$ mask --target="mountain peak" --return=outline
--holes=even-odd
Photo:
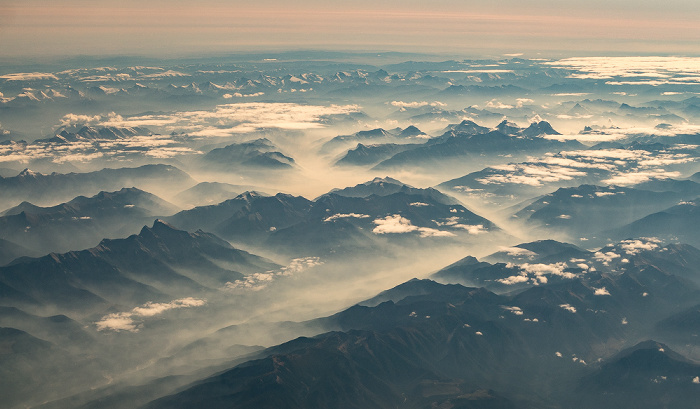
[[[33,177],[42,176],[42,174],[38,172],[33,171],[28,168],[23,169],[18,175],[20,177]]]
[[[384,176],[386,177],[376,177],[371,181],[364,184],[368,184],[366,185],[373,184],[386,183],[399,185],[403,185],[405,184],[401,182],[388,176]]]
[[[382,128],[377,128],[369,130],[363,131],[356,132],[358,136],[367,137],[378,137],[387,136],[388,132]]]
[[[522,129],[516,124],[507,120],[508,119],[503,119],[495,128],[495,130],[507,135],[511,135],[519,133]]]
[[[560,135],[560,133],[553,129],[550,123],[546,121],[535,122],[531,123],[529,127],[522,131],[527,136],[552,135]]]
[[[152,227],[144,226],[138,236],[143,236],[152,234],[156,235],[166,233],[170,233],[174,231],[178,231],[177,229],[168,223],[161,219],[156,219],[153,224]]]
[[[399,137],[413,137],[421,135],[425,135],[425,133],[420,130],[420,129],[413,125],[410,125],[404,129],[399,133]]]
[[[161,229],[176,230],[173,226],[161,219],[156,219],[154,222],[152,229]]]

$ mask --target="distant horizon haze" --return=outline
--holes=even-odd
[[[138,55],[164,58],[189,55],[198,56],[237,52],[256,52],[311,49],[352,51],[367,50],[488,56],[503,54],[522,54],[529,57],[558,57],[566,55],[601,55],[700,54],[700,2],[673,0],[663,2],[618,0],[605,2],[596,0],[584,2],[537,0],[524,3],[511,0],[494,2],[443,0],[431,3],[392,0],[379,3],[363,0],[348,2],[305,0],[292,3],[273,0],[252,2],[204,0],[195,4],[179,0],[126,0],[122,2],[69,0],[58,3],[45,0],[5,1],[0,7],[0,56],[7,58],[67,57],[81,55]]]

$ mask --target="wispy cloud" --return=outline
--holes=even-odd
[[[108,314],[95,323],[98,331],[113,331],[117,332],[121,331],[138,332],[143,325],[144,320],[164,313],[170,310],[177,309],[199,307],[206,304],[205,300],[189,297],[171,301],[167,303],[158,303],[150,302],[126,312]]]
[[[43,80],[59,80],[55,75],[51,73],[46,73],[34,72],[32,73],[16,73],[8,74],[0,76],[0,78],[9,81],[20,81]]]
[[[417,101],[412,102],[396,101],[392,101],[390,104],[393,106],[401,108],[418,108],[427,106],[436,107],[443,107],[447,104],[437,101],[430,102],[424,101],[417,102]]]
[[[324,222],[331,222],[339,219],[352,218],[356,218],[361,219],[370,217],[369,215],[352,213],[348,213],[350,214],[335,214],[324,219]]]
[[[262,290],[277,279],[284,277],[289,277],[311,268],[324,264],[319,257],[307,257],[294,259],[285,267],[277,271],[270,271],[262,273],[257,273],[251,274],[239,280],[226,283],[224,288],[230,290],[241,290],[258,291]]]

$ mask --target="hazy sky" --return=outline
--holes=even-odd
[[[227,1],[219,0],[128,0],[114,1],[92,0],[0,0],[0,53],[2,57],[91,54],[140,54],[160,56],[227,53],[239,51],[301,49],[340,49],[462,53],[480,55],[523,52],[527,55],[598,54],[626,53],[631,54],[669,53],[682,54],[700,54],[700,1],[694,0],[496,0],[484,1],[462,0],[389,0],[383,1],[286,0]]]

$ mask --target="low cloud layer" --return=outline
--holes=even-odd
[[[571,78],[586,79],[601,79],[628,78],[624,81],[608,81],[609,85],[632,85],[639,84],[654,85],[677,84],[700,84],[700,58],[690,57],[578,57],[564,59],[544,64],[562,68],[572,69],[576,71],[570,75]]]

